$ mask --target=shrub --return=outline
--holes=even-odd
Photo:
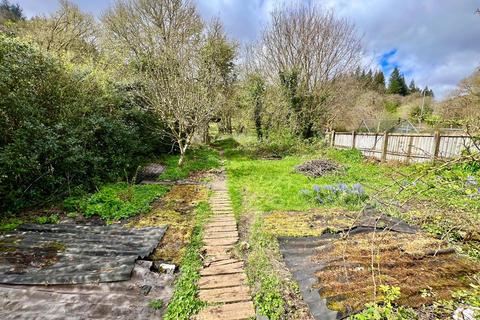
[[[0,212],[15,212],[25,207],[38,205],[81,190],[90,191],[97,185],[112,181],[131,173],[148,157],[163,150],[165,138],[158,134],[162,124],[142,106],[142,101],[133,92],[132,87],[114,83],[103,74],[92,69],[69,66],[58,59],[43,53],[20,40],[0,35]]]

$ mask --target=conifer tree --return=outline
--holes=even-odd
[[[414,80],[412,79],[409,86],[409,93],[411,94],[419,91],[419,89],[415,84]]]
[[[380,70],[376,72],[375,73],[373,80],[374,86],[374,90],[375,90],[381,93],[384,93],[386,89],[385,78],[383,71]]]
[[[405,80],[403,76],[400,72],[398,68],[399,67],[395,67],[391,75],[390,74],[389,86],[387,92],[387,93],[392,94],[398,94],[404,96],[408,94],[408,88],[405,82]]]

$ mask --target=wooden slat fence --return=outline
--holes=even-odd
[[[436,159],[444,159],[453,158],[460,155],[463,150],[473,147],[473,142],[470,136],[464,135],[443,135],[438,132],[431,134],[411,134],[389,133],[367,133],[345,132],[334,132],[330,133],[330,145],[337,148],[355,148],[361,151],[365,156],[372,157],[385,161],[418,162],[424,162],[433,161]]]

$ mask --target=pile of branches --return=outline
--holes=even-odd
[[[339,169],[339,166],[335,163],[329,160],[318,159],[314,160],[308,161],[301,165],[295,167],[296,172],[300,173],[313,178],[319,177],[325,174]]]

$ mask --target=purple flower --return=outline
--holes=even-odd
[[[348,186],[344,183],[340,183],[339,185],[338,183],[338,189],[343,192],[347,191],[348,190]]]
[[[314,186],[313,184],[313,190],[318,193],[321,189],[321,187],[320,186],[315,184]]]
[[[478,183],[476,179],[474,179],[476,178],[472,176],[468,176],[466,182],[467,185],[477,185]]]
[[[363,187],[360,183],[357,183],[352,186],[352,188],[353,192],[359,194],[364,194],[365,192],[365,191]]]

